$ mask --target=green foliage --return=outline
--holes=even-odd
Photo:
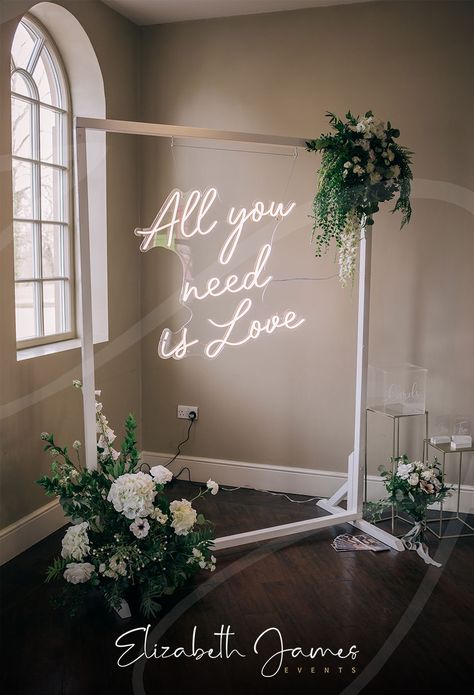
[[[136,438],[136,421],[130,413],[125,420],[125,434],[119,452],[112,449],[111,443],[115,438],[102,411],[102,405],[97,404],[97,424],[103,447],[97,447],[98,465],[96,470],[88,470],[80,465],[79,456],[77,466],[68,456],[67,449],[57,445],[52,434],[43,433],[45,448],[53,457],[50,475],[44,475],[37,481],[49,496],[57,496],[65,513],[75,525],[87,522],[83,530],[85,541],[77,546],[73,557],[57,557],[46,571],[46,582],[62,580],[68,563],[76,563],[79,575],[87,562],[87,578],[78,577],[79,584],[64,583],[62,591],[57,596],[57,605],[66,606],[72,613],[76,612],[88,590],[95,587],[100,590],[109,609],[117,609],[132,588],[139,594],[141,610],[146,618],[155,616],[160,609],[159,597],[172,593],[202,569],[213,570],[216,562],[212,555],[213,533],[211,525],[201,513],[187,533],[179,535],[175,532],[169,498],[165,495],[164,486],[142,472]],[[128,518],[108,500],[113,483],[124,474],[139,482],[145,480],[150,489],[152,507],[147,509],[145,518]],[[143,536],[135,536],[137,522],[147,525]],[[207,494],[210,490],[203,488],[195,499]],[[74,448],[81,446],[76,441]]]
[[[363,118],[355,117],[348,111],[345,122],[331,113],[327,113],[333,132],[306,143],[308,151],[321,151],[322,155],[317,191],[313,201],[313,236],[316,247],[316,255],[320,256],[329,246],[333,238],[340,248],[350,213],[355,212],[359,223],[373,224],[373,215],[378,212],[380,203],[390,200],[398,193],[399,197],[392,212],[399,210],[402,214],[402,228],[411,218],[410,193],[412,176],[410,165],[412,152],[394,142],[400,135],[399,129],[392,128],[390,121],[386,124],[376,120],[370,110]]]
[[[61,558],[55,558],[52,564],[48,568],[46,574],[46,582],[56,581],[61,578],[63,572],[67,564],[65,559]]]

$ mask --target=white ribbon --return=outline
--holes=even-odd
[[[430,564],[437,567],[441,567],[442,565],[431,558],[429,554],[426,544],[417,539],[422,536],[422,523],[419,521],[414,524],[412,529],[401,539],[404,545],[407,550],[413,550],[423,559],[426,564]]]

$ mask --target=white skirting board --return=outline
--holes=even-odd
[[[347,473],[313,469],[309,469],[190,456],[180,456],[170,468],[176,473],[184,466],[189,467],[192,481],[205,482],[210,478],[225,486],[232,486],[322,497],[330,497],[343,483],[347,477]],[[54,500],[0,531],[0,565],[15,557],[68,522],[57,500]],[[474,511],[474,486],[461,486],[461,511],[467,513]],[[374,500],[385,496],[381,477],[370,475],[368,479],[368,498]],[[151,466],[160,464],[164,465],[172,458],[172,454],[168,454],[144,451],[141,459]],[[446,501],[445,507],[446,511],[454,511],[456,506],[456,496]],[[186,481],[186,474],[181,478]]]
[[[176,474],[184,466],[189,468],[192,480],[196,482],[205,482],[210,478],[225,486],[232,486],[322,497],[331,497],[347,478],[347,473],[323,470],[244,462],[239,461],[180,455],[170,468]],[[368,500],[376,500],[385,497],[381,476],[368,475]],[[461,497],[460,512],[474,513],[474,486],[461,486]],[[142,461],[150,465],[164,465],[172,458],[173,454],[142,451]],[[446,511],[455,511],[458,497],[454,495],[443,504]],[[180,479],[187,480],[187,472],[184,472]]]
[[[68,522],[57,499],[55,499],[5,528],[0,531],[0,566],[15,557],[52,533]]]

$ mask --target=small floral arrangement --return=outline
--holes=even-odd
[[[388,495],[386,499],[368,504],[368,511],[373,518],[380,519],[381,513],[385,508],[394,506],[396,510],[404,512],[414,520],[414,526],[402,539],[406,548],[416,550],[423,559],[431,564],[436,564],[429,557],[424,541],[426,529],[427,510],[429,506],[442,501],[451,494],[451,487],[446,485],[439,463],[435,457],[434,462],[411,461],[404,455],[393,460],[394,466],[393,471],[387,469],[383,466],[379,467]]]
[[[140,462],[135,436],[136,424],[132,414],[125,421],[125,436],[119,451],[112,447],[116,437],[103,412],[98,390],[96,394],[97,452],[97,469],[89,470],[81,465],[80,456],[81,444],[77,439],[73,444],[75,462],[71,459],[67,450],[57,445],[52,434],[42,433],[41,437],[46,443],[44,448],[53,458],[50,476],[43,476],[38,482],[50,496],[58,496],[65,513],[73,521],[63,537],[61,553],[47,570],[47,581],[65,579],[61,601],[74,613],[85,592],[91,585],[100,589],[109,607],[120,610],[132,586],[138,588],[141,612],[147,617],[154,616],[160,609],[159,598],[182,586],[199,570],[214,571],[216,562],[212,552],[213,531],[209,522],[193,508],[193,502],[207,493],[216,494],[219,486],[211,479],[191,501],[185,499],[170,501],[164,491],[173,474],[160,464],[151,468]],[[73,384],[80,389],[81,383],[76,380]]]
[[[393,211],[402,211],[402,227],[409,222],[411,215],[410,195],[412,175],[410,164],[412,152],[395,142],[401,133],[389,123],[385,124],[374,116],[369,110],[364,117],[354,116],[348,111],[345,122],[328,112],[329,122],[335,132],[306,143],[308,151],[321,151],[323,155],[318,180],[318,189],[313,202],[313,237],[316,243],[316,256],[320,256],[329,247],[332,237],[336,242],[339,252],[339,277],[343,286],[354,277],[361,225],[373,225],[373,216],[379,209],[379,204],[392,199],[398,191],[399,195]]]

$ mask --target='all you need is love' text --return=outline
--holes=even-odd
[[[208,322],[218,330],[218,337],[212,339],[203,346],[203,354],[209,358],[215,358],[220,355],[226,346],[238,346],[284,328],[292,330],[301,325],[305,319],[297,316],[293,310],[287,310],[281,315],[277,313],[263,320],[251,319],[252,299],[248,294],[254,289],[264,289],[273,279],[265,269],[272,251],[272,243],[266,243],[260,248],[252,268],[242,275],[230,274],[224,277],[210,277],[199,287],[184,276],[179,302],[184,305],[190,301],[200,301],[225,295],[241,295],[235,306],[231,317],[226,321],[217,321],[208,317]],[[169,194],[149,228],[135,228],[135,234],[142,237],[140,249],[144,253],[155,247],[158,236],[165,238],[164,246],[172,249],[176,241],[189,239],[197,235],[206,236],[212,233],[218,225],[218,221],[212,217],[212,208],[218,196],[217,189],[212,187],[203,192],[196,189],[186,193],[176,189]],[[265,218],[281,220],[288,216],[295,207],[295,203],[271,202],[267,204],[257,200],[249,209],[242,207],[230,207],[226,220],[228,230],[218,254],[218,263],[222,266],[228,265],[233,258],[246,225],[260,222]],[[189,322],[176,333],[167,328],[163,330],[159,341],[158,352],[161,358],[181,359],[188,356],[190,348],[201,342],[189,335],[188,330],[191,326]]]

